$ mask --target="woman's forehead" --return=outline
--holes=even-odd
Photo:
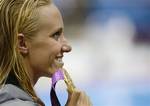
[[[41,7],[38,12],[39,12],[39,22],[40,28],[47,28],[53,30],[55,30],[59,28],[63,28],[64,27],[62,17],[59,11],[55,5],[53,4],[49,4],[51,5],[43,6]]]

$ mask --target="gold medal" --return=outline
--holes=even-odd
[[[67,86],[68,91],[71,93],[73,92],[76,87],[75,86],[68,72],[64,69],[63,70],[64,76],[64,80]]]

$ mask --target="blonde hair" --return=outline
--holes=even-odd
[[[0,0],[0,86],[3,86],[5,83],[7,79],[10,72],[13,72],[17,79],[22,89],[30,95],[33,99],[33,100],[37,101],[38,97],[37,97],[32,85],[28,74],[23,62],[23,57],[20,53],[17,48],[17,37],[18,33],[22,33],[24,34],[26,38],[31,38],[38,29],[38,7],[45,6],[43,5],[47,5],[52,1],[48,0]]]

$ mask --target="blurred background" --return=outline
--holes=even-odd
[[[70,74],[75,84],[79,89],[84,90],[88,94],[91,99],[93,106],[150,106],[150,0],[54,0],[55,4],[57,5],[61,12],[64,19],[65,29],[65,35],[71,45],[73,49],[71,53],[65,54],[64,58],[65,66],[64,66]],[[50,101],[49,94],[51,86],[51,79],[45,78],[41,78],[38,82],[35,87],[37,93],[45,103],[46,106],[50,106]],[[67,100],[67,96],[66,87],[63,81],[59,81],[56,87],[57,94],[62,105],[63,106]]]

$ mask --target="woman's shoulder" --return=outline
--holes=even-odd
[[[35,103],[30,101],[25,101],[18,99],[12,99],[14,100],[9,100],[2,103],[0,103],[0,106],[39,106]]]
[[[6,84],[5,86],[0,89],[0,106],[38,106],[32,99],[28,94],[21,89],[14,85],[10,84]]]

